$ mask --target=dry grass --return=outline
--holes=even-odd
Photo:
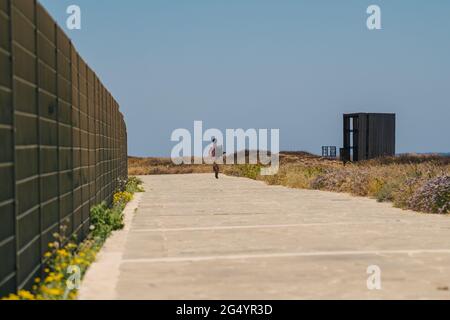
[[[133,176],[140,175],[147,175],[180,174],[203,173],[208,173],[212,172],[212,167],[209,165],[176,165],[172,162],[170,158],[148,158],[128,157],[128,173]]]

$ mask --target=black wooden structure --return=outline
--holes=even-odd
[[[352,114],[344,114],[343,118],[344,142],[341,151],[341,159],[344,161],[355,161],[366,160],[384,156],[395,156],[395,146],[396,140],[395,136],[396,126],[396,115],[384,113],[354,113]]]

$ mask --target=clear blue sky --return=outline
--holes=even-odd
[[[63,27],[84,58],[100,77],[119,102],[127,122],[130,154],[144,156],[168,156],[174,144],[170,140],[171,132],[177,128],[192,128],[194,120],[203,120],[206,128],[280,128],[282,150],[304,150],[319,153],[322,145],[342,145],[342,112],[395,112],[398,118],[397,152],[450,152],[450,2],[446,0],[423,1],[405,0],[388,1],[374,0],[291,0],[202,0],[179,1],[171,0],[40,0]],[[66,9],[69,4],[78,4],[82,10],[82,31],[70,31],[65,28]],[[369,31],[366,27],[366,9],[371,3],[381,6],[383,31]]]

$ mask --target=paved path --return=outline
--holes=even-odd
[[[245,179],[225,177],[217,181],[210,175],[143,176],[146,190],[128,211],[129,224],[127,229],[117,234],[110,240],[87,276],[81,291],[81,299],[354,299],[403,298],[410,299],[427,298],[450,299],[450,217],[420,214],[393,208],[388,204],[382,204],[370,199],[353,197],[343,194],[283,188]],[[367,267],[374,264],[381,269],[381,290],[367,290]]]

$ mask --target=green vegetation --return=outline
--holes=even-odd
[[[137,177],[133,176],[132,176],[130,177],[129,177],[127,182],[125,186],[125,191],[130,193],[132,194],[138,192],[144,192],[144,190],[142,186],[143,183],[141,179]]]
[[[228,174],[236,176],[249,178],[252,179],[257,179],[259,175],[262,166],[258,165],[254,165],[247,164],[243,165],[238,165],[233,168],[233,170],[228,170]]]
[[[101,204],[96,206],[91,209],[91,214],[92,236],[102,241],[103,241],[109,237],[113,231],[119,230],[124,227],[123,218],[123,209],[124,207],[122,203],[115,205],[110,209],[105,202]]]
[[[111,233],[124,227],[123,215],[123,211],[127,203],[131,201],[135,192],[143,192],[142,183],[140,179],[131,176],[128,180],[124,182],[114,195],[114,199],[112,207],[108,207],[105,202],[91,208],[90,223],[91,221],[91,232],[83,242],[79,243],[75,238],[71,239],[67,239],[64,235],[68,227],[62,226],[60,232],[54,234],[55,241],[48,244],[48,251],[43,255],[46,261],[44,271],[44,278],[35,278],[35,284],[31,291],[21,290],[16,294],[12,294],[3,300],[56,300],[77,299],[77,288],[89,267],[95,261],[96,256]],[[69,283],[73,288],[68,287]]]

